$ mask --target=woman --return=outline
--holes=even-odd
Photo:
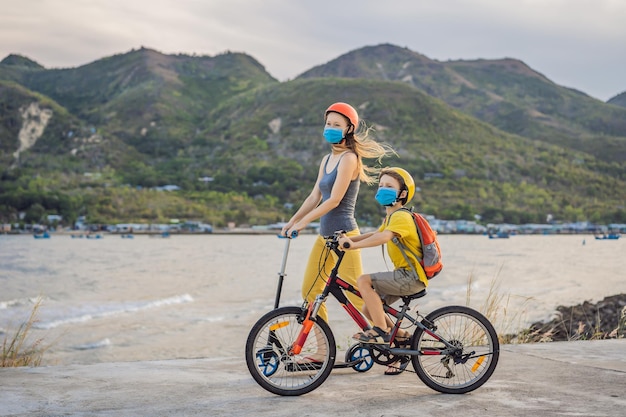
[[[362,133],[357,131],[359,120],[357,111],[348,104],[339,102],[331,105],[325,112],[325,128],[322,135],[331,145],[331,153],[325,156],[321,161],[316,182],[311,192],[297,211],[283,228],[281,232],[287,236],[306,227],[312,221],[320,219],[320,234],[317,238],[310,254],[302,285],[302,295],[310,304],[323,290],[325,281],[336,261],[335,256],[325,257],[325,241],[322,236],[328,236],[339,230],[345,230],[348,237],[360,235],[354,213],[360,182],[371,184],[377,180],[373,175],[377,170],[363,164],[363,158],[375,158],[379,159],[393,151],[388,147],[382,145],[367,137],[367,129]],[[346,281],[356,286],[356,280],[362,273],[362,267],[360,250],[346,252],[338,274]],[[328,313],[324,304],[317,315],[328,323]],[[363,301],[349,294],[350,299],[359,310],[363,305]]]

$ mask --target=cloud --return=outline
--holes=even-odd
[[[357,0],[304,2],[285,0],[203,0],[27,0],[19,2],[5,2],[0,19],[0,58],[12,53],[23,54],[47,67],[79,66],[101,58],[143,46],[164,52],[214,55],[228,50],[247,53],[259,61],[276,78],[285,80],[357,48],[384,43],[396,44],[439,60],[513,57],[523,61],[555,82],[579,89],[604,100],[626,89],[623,70],[626,66],[626,2],[619,0],[403,0]]]

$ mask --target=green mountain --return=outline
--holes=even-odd
[[[217,57],[176,55],[165,55],[153,50],[144,48],[106,58],[81,67],[68,69],[24,71],[16,81],[55,100],[84,121],[93,125],[105,127],[111,134],[118,135],[141,152],[154,156],[168,156],[193,138],[196,128],[203,119],[207,110],[216,105],[223,99],[265,83],[277,82],[252,58],[243,54],[229,53]]]
[[[626,91],[619,94],[607,101],[607,103],[623,107],[626,107]]]
[[[68,162],[72,155],[81,152],[88,154],[87,150],[93,148],[98,141],[79,118],[71,114],[67,109],[48,97],[28,89],[12,81],[0,81],[0,138],[0,166],[16,168],[31,166],[38,166],[44,169],[51,169],[55,165],[57,170],[63,166],[67,169],[72,165]],[[80,172],[101,164],[94,163],[94,155],[90,154],[91,162],[86,162],[77,168]]]
[[[508,132],[591,154],[599,159],[621,163],[626,159],[626,109],[609,105],[578,91],[559,86],[518,60],[512,59],[439,62],[407,49],[387,44],[355,50],[301,74],[299,78],[313,78],[334,77],[387,80],[401,82],[442,100],[451,106]]]
[[[279,83],[250,55],[230,53],[214,56],[165,55],[146,48],[108,57],[77,68],[47,70],[28,58],[12,55],[0,62],[0,222],[26,221],[42,222],[46,214],[61,214],[69,222],[84,214],[94,223],[131,222],[163,222],[170,218],[201,220],[220,226],[228,222],[262,224],[284,220],[309,192],[317,172],[319,162],[328,149],[321,136],[324,109],[335,100],[353,103],[377,140],[389,143],[398,154],[383,161],[381,165],[400,165],[412,171],[421,189],[414,201],[420,210],[444,218],[470,218],[479,213],[484,221],[543,222],[548,213],[563,221],[581,220],[626,222],[626,163],[615,155],[604,156],[600,149],[613,143],[614,154],[620,153],[624,138],[607,134],[610,130],[621,134],[621,107],[606,104],[553,84],[516,61],[505,65],[497,61],[490,81],[487,61],[470,66],[472,71],[434,61],[404,49],[385,45],[356,51],[306,73],[294,81]],[[545,109],[556,100],[542,102],[539,96],[520,98],[502,86],[517,78],[526,86],[532,79],[570,101],[570,114],[557,105],[552,124],[531,116],[522,132],[503,131],[500,100],[528,114],[528,102]],[[377,224],[381,213],[373,199],[373,187],[362,186],[357,210],[361,224]],[[575,116],[583,104],[604,116],[610,125],[595,129],[589,115]],[[483,117],[471,114],[481,97],[494,111],[481,110]],[[503,99],[495,101],[486,86],[493,85]],[[170,184],[181,188],[168,193],[154,188]],[[577,133],[564,141],[563,125]],[[526,134],[531,131],[543,132],[539,137]],[[442,98],[455,96],[455,105]],[[411,69],[421,65],[421,74]]]
[[[269,178],[288,178],[289,172],[280,172],[296,163],[303,167],[311,180],[315,177],[317,166],[309,161],[319,161],[328,148],[320,138],[322,113],[311,109],[322,109],[335,99],[353,102],[362,116],[375,130],[375,136],[395,148],[399,156],[385,160],[385,165],[398,164],[411,170],[422,190],[415,200],[420,208],[444,218],[468,218],[477,213],[507,213],[518,221],[543,221],[545,213],[569,211],[574,215],[578,208],[608,204],[611,212],[624,203],[625,192],[621,189],[626,179],[624,168],[618,165],[598,160],[589,155],[503,132],[486,123],[452,109],[444,103],[416,89],[408,88],[402,83],[374,80],[326,78],[305,78],[262,88],[233,98],[211,113],[209,120],[215,121],[203,136],[222,140],[213,144],[213,149],[219,149],[217,171],[232,177],[239,171],[249,169],[248,182],[270,182],[255,173],[265,171]],[[371,188],[364,187],[360,202],[360,215],[375,223],[379,213],[373,201]],[[272,195],[279,195],[293,185],[296,193],[299,181],[276,183]],[[222,146],[232,142],[242,146]],[[244,183],[251,194],[255,191]]]
[[[44,67],[38,63],[28,58],[18,55],[14,54],[10,54],[0,62],[0,64],[9,67],[18,67],[34,69],[44,69]]]

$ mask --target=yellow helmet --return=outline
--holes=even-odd
[[[404,203],[405,205],[414,198],[415,190],[415,183],[412,177],[409,172],[402,168],[398,167],[389,167],[381,170],[379,178],[383,175],[387,174],[391,172],[396,174],[397,176],[401,177],[403,184],[401,184],[401,192],[404,186],[407,191],[407,197]]]

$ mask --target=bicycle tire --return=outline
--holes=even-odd
[[[492,375],[496,367],[499,357],[499,343],[496,331],[487,318],[479,312],[468,307],[460,306],[448,306],[436,310],[426,316],[422,322],[429,329],[452,344],[463,349],[456,355],[442,355],[435,352],[447,348],[442,342],[438,341],[426,331],[418,328],[414,335],[411,344],[413,350],[419,350],[423,354],[412,357],[412,364],[418,376],[428,387],[439,392],[449,394],[462,394],[475,390],[484,384]]]
[[[289,354],[289,350],[298,338],[303,326],[301,322],[305,312],[299,307],[282,307],[269,312],[259,319],[252,328],[247,338],[245,350],[246,363],[249,371],[254,380],[263,388],[272,393],[284,396],[298,396],[312,391],[320,386],[329,376],[333,368],[336,357],[336,347],[334,337],[330,328],[323,320],[318,318],[311,329],[301,352],[297,355]]]

